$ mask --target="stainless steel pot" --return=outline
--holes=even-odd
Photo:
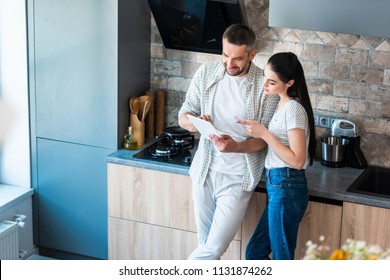
[[[326,137],[321,139],[322,153],[322,160],[327,162],[336,163],[340,163],[346,161],[347,146],[349,142],[348,139],[343,138],[339,137],[332,136],[330,137]]]

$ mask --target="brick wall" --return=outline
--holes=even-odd
[[[262,68],[270,56],[276,52],[287,51],[294,52],[299,58],[303,65],[313,106],[315,113],[338,116],[354,122],[361,137],[361,148],[370,165],[374,165],[390,167],[390,38],[381,38],[369,36],[363,36],[282,28],[272,28],[268,26],[268,12],[269,0],[245,0],[249,25],[254,29],[257,36],[257,54],[254,62]],[[151,74],[151,88],[155,90],[162,89],[167,92],[166,105],[166,126],[177,125],[177,115],[192,77],[199,65],[207,61],[222,59],[218,55],[165,49],[153,18],[152,19]],[[329,133],[328,129],[317,128],[317,137],[321,138]]]

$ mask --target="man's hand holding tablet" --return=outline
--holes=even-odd
[[[202,135],[208,138],[210,137],[208,136],[213,134],[219,136],[219,137],[224,134],[226,134],[216,128],[212,123],[201,119],[197,117],[191,115],[187,115],[187,116],[192,123]]]

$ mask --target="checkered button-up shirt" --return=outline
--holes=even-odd
[[[218,83],[225,74],[225,68],[222,62],[211,62],[202,65],[195,74],[187,92],[185,100],[179,112],[179,117],[182,113],[187,112],[196,115],[204,115],[202,114],[212,115],[214,103],[214,97]],[[273,115],[279,99],[278,95],[269,95],[263,94],[262,82],[263,78],[262,70],[252,63],[246,77],[246,106],[248,119],[259,121],[267,127]],[[247,153],[244,155],[242,189],[245,191],[251,191],[256,187],[260,180],[264,167],[264,163],[267,150],[254,153]],[[189,173],[194,181],[194,178],[199,185],[203,185],[205,181],[211,162],[211,158],[212,142],[202,136],[201,137],[198,148],[191,165]]]

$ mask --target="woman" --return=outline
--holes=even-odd
[[[241,120],[237,122],[246,125],[247,134],[252,137],[263,139],[268,145],[268,151],[265,164],[266,170],[266,184],[268,199],[267,205],[255,231],[247,246],[246,259],[268,259],[272,251],[272,259],[285,260],[293,260],[299,226],[308,204],[308,196],[307,181],[305,175],[305,168],[313,163],[316,142],[315,137],[313,113],[302,66],[294,53],[277,53],[270,58],[264,70],[264,92],[268,94],[279,95],[280,99],[279,103],[268,129],[263,125],[255,121]]]

